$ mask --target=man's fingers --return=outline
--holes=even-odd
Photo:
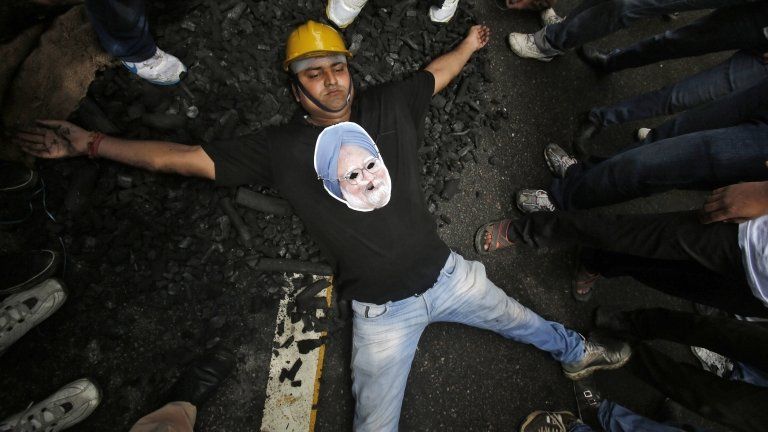
[[[16,135],[17,139],[18,139],[32,143],[45,143],[45,134],[39,134],[27,132],[17,132]]]
[[[67,122],[58,120],[53,120],[39,119],[34,122],[41,127],[52,130],[55,130],[62,126],[66,126]]]
[[[710,212],[704,212],[700,213],[700,221],[705,224],[716,222],[724,221],[730,219],[732,216],[728,210],[718,210]]]

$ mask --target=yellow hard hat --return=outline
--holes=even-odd
[[[312,57],[319,57],[331,54],[343,54],[350,58],[352,53],[348,51],[342,37],[336,30],[329,26],[324,24],[309,20],[292,31],[286,43],[286,56],[283,64],[284,70],[288,70],[290,63],[296,60]]]

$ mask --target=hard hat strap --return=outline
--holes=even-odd
[[[352,82],[350,79],[350,87],[347,95],[345,104],[341,108],[333,110],[329,108],[323,104],[307,91],[296,74],[291,73],[290,75],[293,82],[298,88],[301,93],[303,94],[319,108],[324,111],[332,113],[337,113],[343,111],[347,107],[349,103],[351,98],[352,86]]]

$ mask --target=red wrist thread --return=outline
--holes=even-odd
[[[99,132],[95,132],[91,134],[91,138],[88,144],[88,157],[92,159],[98,157],[98,148],[105,135]]]

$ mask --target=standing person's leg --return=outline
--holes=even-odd
[[[187,402],[171,402],[159,409],[143,417],[131,428],[129,432],[193,432],[197,411],[195,406]]]
[[[705,130],[709,130],[735,126],[753,118],[768,118],[768,78],[764,78],[754,85],[737,90],[718,99],[696,108],[686,111],[654,128],[649,132],[646,138],[640,145],[651,143],[668,138]]]
[[[768,318],[768,309],[753,293],[746,279],[744,270],[735,268],[731,271],[719,273],[706,268],[697,262],[643,258],[633,255],[601,251],[595,251],[591,254],[586,254],[582,261],[585,269],[592,274],[598,274],[608,278],[614,277],[629,276],[650,287],[676,297],[707,305],[740,315]],[[581,291],[587,291],[592,287],[585,287]]]
[[[127,62],[140,62],[148,59],[154,55],[157,48],[154,40],[149,31],[149,24],[145,12],[145,0],[86,0],[86,8],[94,28],[104,49],[113,56]]]
[[[644,340],[661,339],[688,345],[703,347],[733,359],[747,363],[764,371],[768,371],[768,326],[761,324],[724,317],[709,316],[660,308],[652,308],[618,312],[611,312],[601,309],[596,316],[596,325],[622,332]]]
[[[768,420],[768,412],[765,408],[768,404],[768,389],[741,382],[722,379],[713,374],[691,365],[676,362],[666,355],[642,343],[635,346],[630,369],[633,373],[675,401],[709,419],[742,431],[764,431]]]
[[[629,149],[601,162],[589,166],[583,163],[571,165],[562,179],[555,179],[550,190],[550,195],[561,209],[583,209],[616,203],[674,189],[709,189],[744,181],[760,181],[768,179],[765,163],[768,158],[768,126],[762,120],[733,127],[699,132],[671,138]]]
[[[408,376],[419,339],[428,323],[427,309],[423,297],[413,297],[381,305],[375,305],[353,301],[353,341],[351,367],[353,384],[352,391],[355,401],[354,429],[358,432],[371,431],[397,431],[402,402]]]
[[[737,52],[727,60],[711,68],[688,77],[678,82],[650,92],[629,98],[612,105],[591,108],[587,116],[592,123],[601,127],[681,112],[693,107],[718,99],[732,92],[751,87],[768,77],[768,64],[764,63],[762,56],[750,51],[743,50]]]
[[[507,338],[532,345],[548,353],[562,364],[565,375],[572,379],[580,379],[599,369],[614,369],[622,366],[630,356],[629,347],[625,344],[610,340],[601,341],[593,340],[587,341],[578,333],[556,322],[547,321],[509,296],[487,279],[484,266],[480,262],[467,261],[458,254],[452,253],[435,287],[424,293],[423,297],[428,307],[431,322],[457,322],[493,331]]]
[[[713,52],[737,49],[752,49],[763,51],[768,48],[768,40],[763,32],[768,15],[768,6],[761,1],[748,4],[718,9],[709,15],[683,27],[656,35],[625,48],[615,49],[608,54],[603,68],[609,71],[614,71],[646,65],[666,60],[699,55]]]
[[[535,212],[513,221],[509,226],[507,236],[510,241],[534,247],[577,244],[591,248],[649,258],[695,262],[718,273],[729,274],[743,271],[741,260],[741,251],[738,245],[738,226],[734,224],[714,224],[706,225],[699,223],[696,212],[637,215],[599,215],[582,212],[559,212]]]
[[[687,11],[720,7],[724,4],[741,4],[745,0],[728,1],[708,0],[686,1],[636,0],[607,0],[601,1],[587,0],[568,13],[564,21],[560,23],[546,26],[536,33],[534,37],[537,48],[546,55],[556,55],[561,54],[565,51],[582,45],[588,42],[596,40],[629,26],[639,19],[663,15],[672,12]]]

